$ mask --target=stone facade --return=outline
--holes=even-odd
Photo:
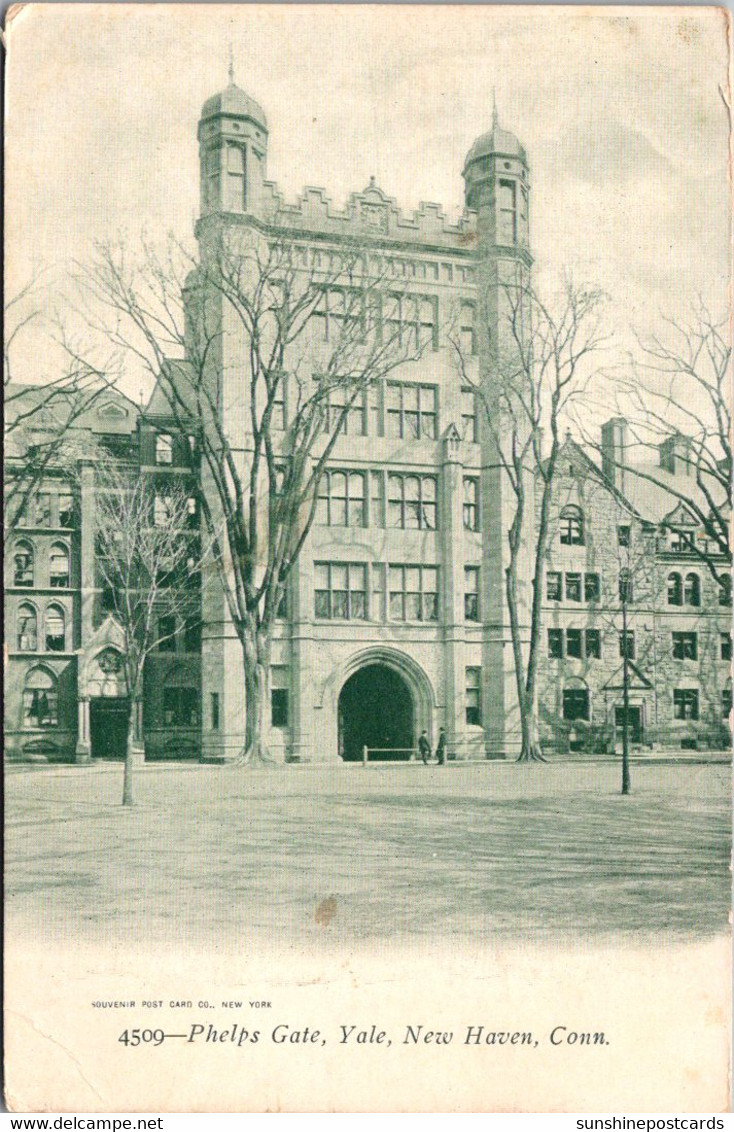
[[[465,162],[466,210],[454,224],[432,203],[407,216],[373,181],[338,210],[320,189],[309,188],[291,205],[266,178],[268,124],[262,108],[233,84],[204,104],[200,121],[201,209],[196,228],[202,259],[222,232],[233,247],[246,231],[289,242],[308,271],[355,238],[400,290],[418,300],[430,345],[420,357],[375,386],[334,447],[315,524],[291,575],[286,616],[276,624],[272,653],[271,752],[280,761],[335,761],[361,757],[362,748],[407,758],[424,729],[434,746],[441,726],[456,758],[501,758],[517,754],[520,736],[504,582],[512,498],[470,381],[491,398],[493,352],[502,348],[504,283],[527,280],[532,264],[529,240],[529,166],[523,145],[497,122],[475,142]],[[635,593],[627,612],[635,640],[631,692],[636,742],[669,746],[723,742],[728,665],[721,655],[729,619],[707,571],[667,545],[659,525],[667,512],[652,514],[628,500],[611,457],[604,469],[568,440],[557,485],[549,550],[540,678],[541,730],[545,745],[560,750],[609,751],[618,740],[620,696],[619,573],[629,568]],[[120,753],[113,740],[115,707],[123,699],[110,657],[119,647],[119,629],[103,611],[94,561],[94,466],[82,460],[68,482],[49,476],[50,496],[74,495],[74,524],[64,528],[55,512],[41,525],[25,524],[11,540],[6,610],[8,619],[7,736],[10,757],[80,759]],[[186,757],[224,763],[241,754],[245,731],[242,653],[216,576],[205,577],[201,598],[201,641],[151,658],[146,673],[142,736],[148,758]],[[86,426],[97,439],[115,435],[145,475],[191,474],[158,390],[144,412],[118,396],[100,400]],[[248,374],[238,326],[223,303],[210,373],[232,449],[246,467]],[[699,574],[698,605],[667,605],[668,574]],[[45,578],[51,545],[58,541],[68,547],[71,573],[63,590]],[[31,584],[14,585],[16,548],[30,547],[39,565]],[[63,610],[65,638],[48,650],[41,639],[50,605]],[[37,608],[37,648],[18,647],[21,606]],[[673,656],[672,633],[697,632],[696,660]],[[468,368],[462,382],[445,328],[450,315]],[[561,536],[580,513],[583,540]],[[39,721],[38,710],[51,694],[59,710]],[[609,422],[607,445],[617,438],[619,422]],[[618,542],[622,526],[631,531],[629,548]],[[201,491],[215,499],[202,472]],[[286,387],[284,425],[290,412]]]

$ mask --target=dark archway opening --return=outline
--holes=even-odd
[[[411,692],[402,677],[385,665],[368,665],[354,673],[345,683],[339,697],[339,752],[344,761],[360,761],[364,745],[377,752],[369,757],[375,760],[397,759],[409,760],[414,746],[414,707]]]

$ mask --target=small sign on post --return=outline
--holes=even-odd
[[[367,745],[364,745],[362,751],[362,762],[364,767],[366,767],[368,762],[368,749]]]

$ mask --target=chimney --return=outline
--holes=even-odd
[[[628,428],[626,420],[621,417],[615,417],[606,422],[601,430],[602,470],[607,479],[620,490],[624,490],[624,474],[626,459],[626,452],[628,445]]]
[[[673,475],[693,476],[693,457],[691,451],[692,446],[689,438],[679,433],[674,433],[659,445],[660,467]]]

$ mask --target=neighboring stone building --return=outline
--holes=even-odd
[[[365,744],[407,757],[424,728],[435,745],[440,725],[447,730],[449,750],[458,757],[512,757],[520,746],[504,583],[511,498],[473,389],[461,380],[444,329],[451,311],[470,380],[492,394],[488,340],[502,342],[503,283],[526,280],[532,264],[529,246],[529,166],[521,142],[497,123],[472,146],[464,167],[466,211],[455,225],[432,203],[407,216],[373,181],[338,211],[319,189],[307,189],[296,204],[285,204],[265,173],[269,129],[262,108],[232,83],[204,105],[200,121],[201,213],[196,229],[203,257],[211,240],[254,228],[265,237],[289,239],[309,270],[354,238],[371,250],[409,305],[391,316],[406,319],[427,344],[422,357],[374,388],[350,413],[323,482],[315,524],[291,575],[287,611],[276,627],[272,660],[271,751],[283,761],[358,759]],[[663,546],[657,527],[672,507],[613,483],[570,441],[566,448],[548,564],[549,581],[540,700],[544,737],[561,748],[609,749],[620,695],[616,621],[620,561],[617,529],[631,528],[634,553],[642,542],[649,551],[634,572],[635,678],[633,705],[640,708],[640,740],[665,743],[722,741],[725,666],[719,657],[728,618],[699,566],[699,604],[667,608],[660,586],[677,565],[684,596],[692,592],[688,558]],[[17,757],[86,758],[115,753],[113,718],[121,700],[114,673],[115,625],[104,613],[94,575],[93,466],[82,462],[74,482],[56,479],[49,520],[27,525],[13,538],[7,608],[9,751]],[[240,753],[245,739],[242,652],[217,580],[208,578],[202,592],[202,641],[177,639],[175,655],[156,657],[147,672],[143,729],[147,757],[177,756],[226,762]],[[101,439],[113,433],[123,439],[145,475],[192,474],[186,442],[174,437],[160,389],[143,414],[123,398],[101,399],[90,428]],[[239,459],[247,460],[246,363],[234,322],[223,305],[214,377],[223,421]],[[687,632],[691,621],[699,634],[697,660],[679,662],[670,656],[670,633]],[[45,576],[52,543],[67,547],[71,571],[64,586]],[[61,498],[75,500],[74,523],[61,525]],[[713,680],[700,678],[703,664],[713,664],[720,687],[715,705]],[[288,390],[277,410],[285,430],[291,409]],[[66,624],[63,653],[57,649],[59,609]],[[21,563],[28,553],[38,565],[35,574]],[[486,318],[476,317],[480,293]]]
[[[623,721],[623,648],[627,647],[629,662],[629,732],[632,746],[686,748],[727,746],[730,742],[731,682],[731,584],[727,565],[702,538],[679,496],[697,499],[694,469],[686,454],[684,438],[671,438],[659,447],[659,461],[631,462],[626,421],[615,417],[602,428],[600,466],[568,436],[559,459],[552,516],[553,533],[546,558],[540,693],[541,735],[549,750],[619,751]],[[627,643],[622,636],[622,601],[627,607]]]

